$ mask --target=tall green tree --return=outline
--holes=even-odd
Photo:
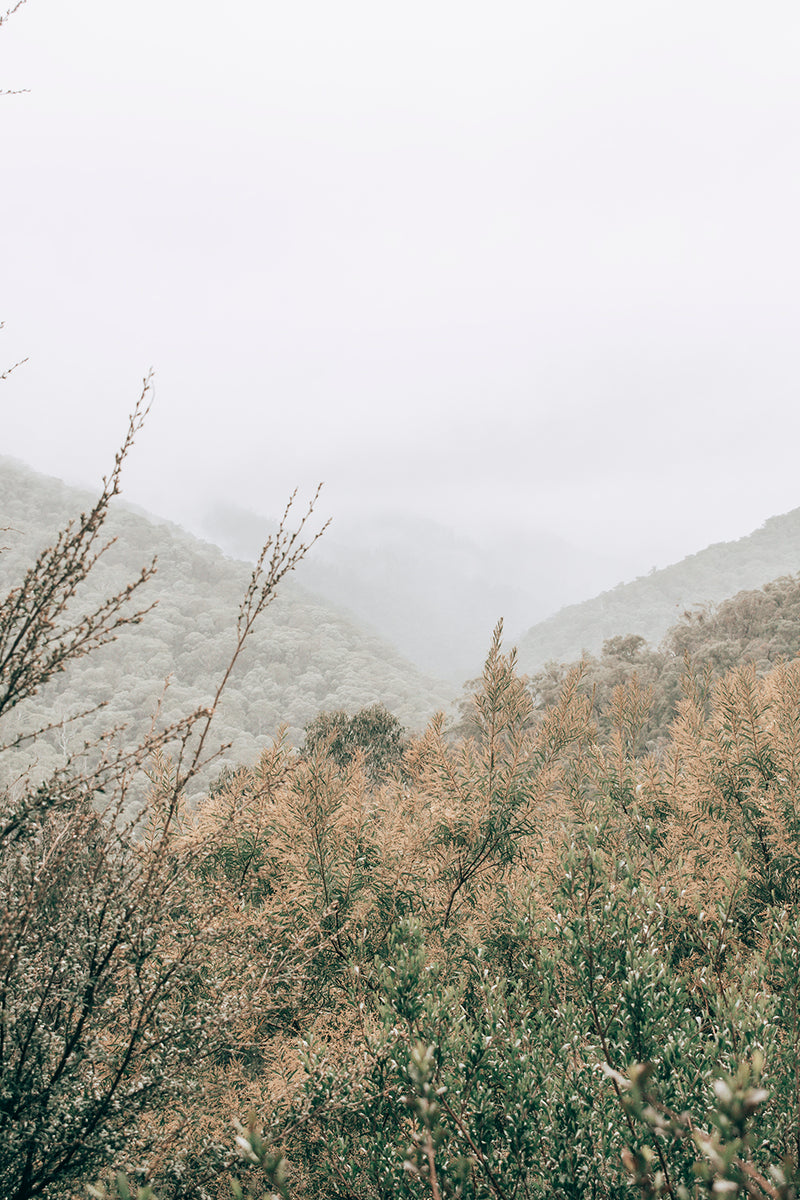
[[[345,710],[322,712],[306,726],[303,750],[309,754],[322,752],[341,767],[347,767],[358,753],[363,755],[365,769],[373,782],[381,782],[390,771],[401,767],[407,743],[406,733],[400,722],[383,704],[377,703],[349,716]]]

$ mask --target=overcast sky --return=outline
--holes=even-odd
[[[800,506],[800,236],[800,8],[795,0],[628,0],[423,0],[247,0],[139,0],[135,5],[99,0],[31,0],[0,29],[0,88],[31,91],[1,99],[0,212],[0,363],[30,358],[2,387],[2,451],[69,480],[94,485],[108,468],[145,369],[156,368],[156,404],[127,471],[128,498],[184,522],[217,497],[272,515],[295,484],[307,493],[324,478],[326,514],[420,512],[461,529],[535,527],[624,559],[630,576],[757,527],[769,516]]]

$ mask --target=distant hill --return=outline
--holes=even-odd
[[[687,666],[696,679],[718,678],[735,667],[749,667],[763,677],[780,661],[791,662],[800,654],[800,574],[780,577],[758,589],[742,591],[719,604],[685,611],[655,649],[637,634],[607,638],[599,655],[582,656],[581,688],[593,701],[595,719],[604,739],[611,736],[614,718],[613,695],[618,685],[632,683],[634,676],[650,697],[649,711],[637,737],[637,749],[658,752],[669,740],[669,729],[684,693]],[[528,677],[537,708],[542,710],[556,702],[566,675],[578,663],[550,664]]]
[[[598,653],[604,641],[615,636],[639,635],[655,646],[686,609],[700,605],[719,602],[742,590],[758,588],[779,576],[792,575],[800,570],[800,508],[770,519],[757,531],[735,541],[715,544],[668,567],[612,589],[582,603],[571,605],[528,629],[518,642],[520,670],[532,674],[548,661],[568,662],[580,658],[583,652]]]
[[[114,502],[107,529],[118,541],[99,561],[75,603],[86,611],[133,579],[156,554],[158,574],[141,592],[141,602],[158,604],[141,625],[123,631],[116,643],[73,665],[29,703],[12,712],[4,724],[4,742],[22,729],[104,701],[107,707],[90,722],[93,736],[119,722],[128,725],[127,738],[137,737],[147,727],[167,677],[171,677],[162,714],[169,720],[209,702],[232,648],[236,613],[251,570],[247,564],[226,558],[218,548],[193,537],[177,527]],[[217,740],[233,742],[223,761],[251,761],[283,723],[296,744],[305,726],[320,710],[343,708],[351,712],[380,701],[410,729],[420,729],[435,710],[447,707],[452,689],[423,674],[384,641],[343,612],[297,584],[294,575],[284,581],[240,661],[223,700],[215,728]],[[40,549],[51,544],[60,527],[93,504],[95,497],[43,476],[14,461],[0,457],[0,589],[11,589]],[[85,721],[50,738],[50,766],[55,766],[66,750],[80,749],[87,734]],[[24,755],[4,755],[4,769],[23,767]]]
[[[560,539],[532,530],[527,537],[497,534],[487,543],[459,534],[435,521],[394,515],[335,521],[303,571],[308,586],[332,603],[345,606],[421,668],[460,686],[467,677],[474,676],[488,649],[492,630],[501,615],[509,631],[526,627],[533,618],[544,617],[571,600],[591,593],[592,579],[613,577],[614,567],[601,556],[586,556]],[[201,518],[200,531],[237,558],[252,560],[275,522],[237,507],[217,504]]]

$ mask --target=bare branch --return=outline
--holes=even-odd
[[[0,374],[0,381],[4,381],[20,366],[29,361],[29,359],[26,355],[26,357],[13,364],[13,365]],[[0,96],[5,95],[20,94],[15,92],[0,92]]]
[[[200,768],[204,746],[214,714],[239,657],[252,632],[257,619],[274,598],[279,583],[305,556],[311,548],[322,536],[330,524],[330,518],[312,537],[304,541],[302,535],[313,513],[322,489],[320,482],[296,530],[288,531],[287,525],[296,494],[296,489],[289,497],[276,532],[266,542],[255,565],[240,607],[236,627],[237,639],[232,656],[222,676],[201,731],[193,756],[185,768],[180,757],[178,761],[179,790],[183,789]]]
[[[17,588],[0,604],[0,715],[36,693],[45,681],[64,668],[70,660],[85,655],[114,638],[123,626],[139,623],[152,606],[131,613],[123,611],[135,592],[155,574],[155,560],[128,586],[74,623],[63,620],[76,591],[114,540],[97,545],[107,517],[111,499],[119,493],[122,465],[151,407],[152,377],[149,373],[143,381],[142,392],[130,417],[126,436],[115,457],[114,467],[109,477],[103,479],[103,490],[93,509],[65,527],[51,547],[43,551]]]
[[[7,9],[5,13],[0,16],[0,26],[6,23],[12,15],[13,16],[26,2],[26,0],[17,0],[17,2]]]

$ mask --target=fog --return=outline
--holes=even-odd
[[[274,516],[296,484],[307,495],[324,479],[323,511],[345,530],[363,522],[424,517],[480,544],[560,545],[585,595],[751,529],[800,503],[797,469],[800,296],[798,106],[800,11],[794,3],[680,2],[470,3],[254,3],[145,0],[134,6],[95,1],[30,0],[0,28],[0,88],[29,90],[2,98],[1,363],[29,359],[3,383],[3,451],[69,481],[95,485],[110,464],[146,369],[155,368],[156,402],[126,472],[126,496],[197,531],[219,503]]]

